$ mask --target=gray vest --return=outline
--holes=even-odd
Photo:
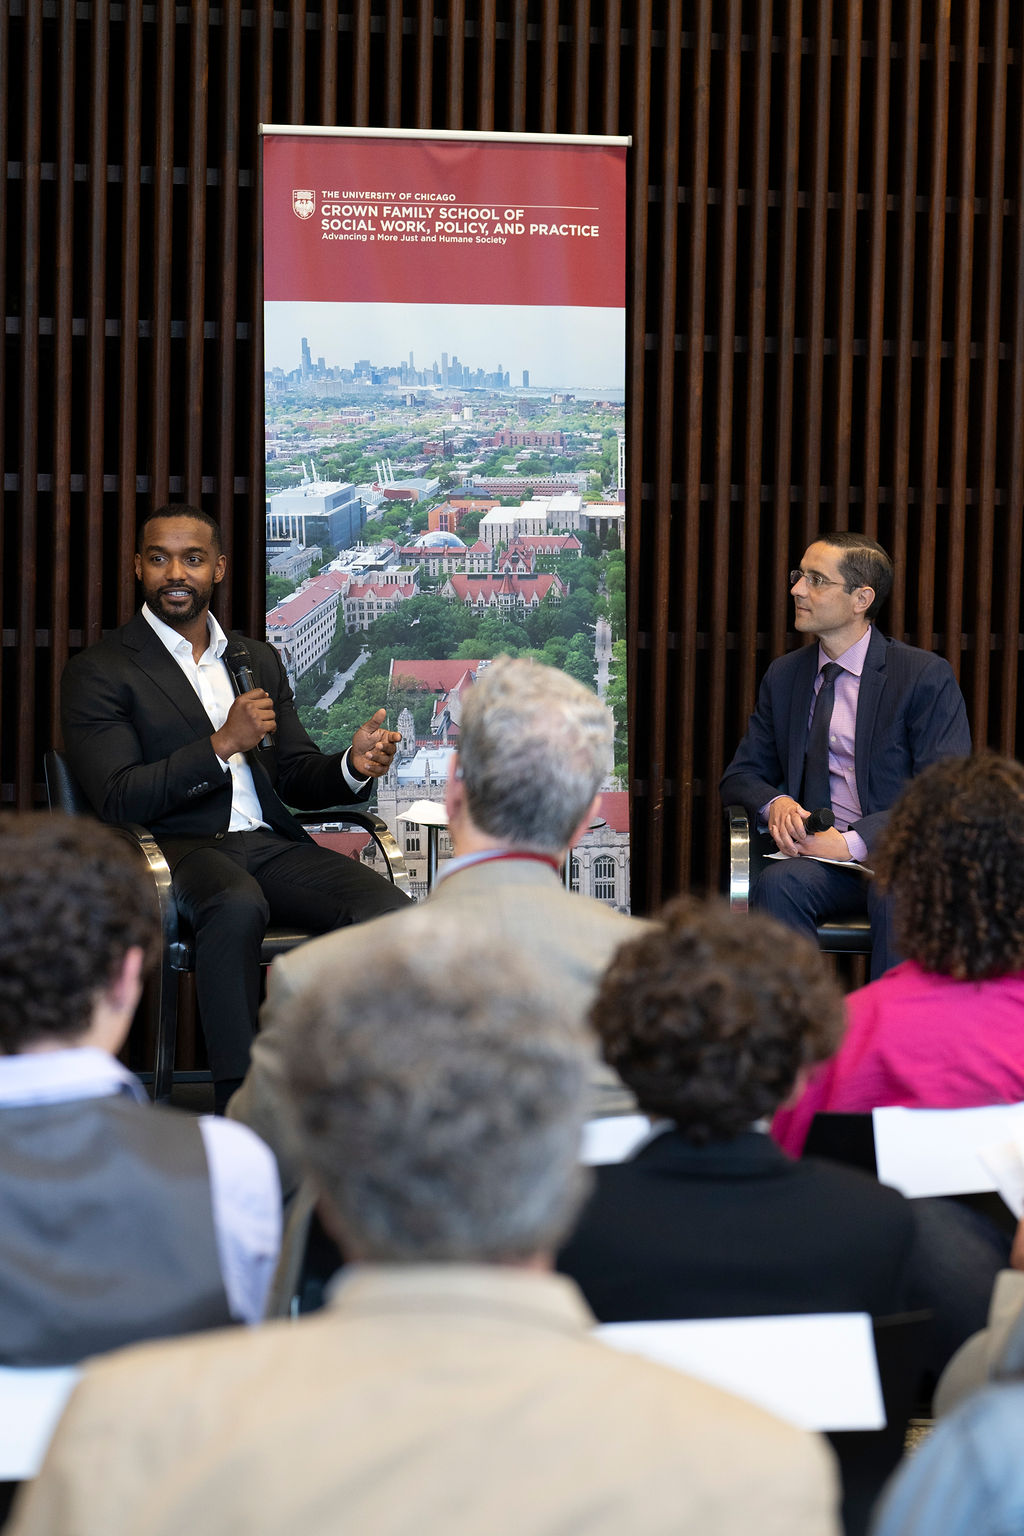
[[[227,1324],[231,1321],[218,1259],[207,1163],[198,1122],[180,1113],[143,1106],[121,1095],[48,1105],[0,1107],[0,1364],[11,1367],[65,1364],[133,1342]]]

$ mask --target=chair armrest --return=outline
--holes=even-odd
[[[411,896],[409,873],[402,851],[386,823],[380,816],[361,805],[344,805],[313,812],[292,811],[293,815],[307,831],[320,830],[332,830],[340,823],[347,823],[360,828],[368,833],[383,855],[388,876],[392,883],[407,895]]]
[[[751,833],[747,810],[741,805],[730,805],[725,808],[728,837],[729,874],[728,899],[730,908],[735,911],[744,912],[748,910],[751,881]]]
[[[163,944],[174,962],[178,957],[179,929],[177,904],[173,893],[171,872],[163,852],[150,832],[139,823],[110,824],[110,830],[136,848],[146,862],[153,880],[160,920]]]

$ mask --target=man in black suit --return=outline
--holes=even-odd
[[[790,572],[796,630],[818,641],[775,660],[766,671],[747,731],[720,783],[722,802],[742,804],[787,859],[766,864],[751,896],[751,903],[813,938],[818,921],[838,914],[867,910],[872,923],[872,979],[898,961],[890,934],[889,902],[877,898],[868,877],[840,865],[854,861],[870,864],[871,849],[904,785],[940,757],[969,755],[972,746],[964,702],[950,666],[944,659],[884,636],[872,623],[892,587],[892,561],[880,545],[859,533],[841,531],[821,534],[806,550],[800,568]],[[836,826],[810,834],[803,825],[810,811],[832,809]]]
[[[360,865],[317,846],[286,808],[286,802],[306,810],[369,797],[372,780],[386,772],[401,737],[385,728],[383,709],[357,730],[346,754],[322,755],[301,726],[280,658],[268,643],[225,634],[208,608],[226,567],[217,523],[196,507],[171,504],[141,524],[134,568],[145,598],[143,609],[128,624],[69,661],[62,680],[62,726],[70,763],[101,820],[140,822],[154,834],[171,866],[176,896],[196,932],[196,990],[219,1109],[244,1077],[257,1018],[260,944],[269,920],[319,933],[392,910],[407,901],[390,883]]]
[[[843,1023],[841,996],[816,947],[763,914],[733,914],[724,906],[681,897],[665,908],[656,927],[618,950],[590,1012],[605,1055],[655,1124],[651,1138],[626,1162],[597,1168],[595,1191],[559,1260],[559,1268],[575,1279],[601,1322],[851,1311],[898,1313],[914,1300],[915,1225],[909,1201],[856,1170],[810,1159],[794,1162],[769,1138],[769,1117],[800,1085],[811,1066],[833,1050]]]

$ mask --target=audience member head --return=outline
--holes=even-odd
[[[947,759],[933,765],[912,780],[893,809],[872,862],[880,885],[891,893],[897,942],[903,954],[929,972],[976,981],[1024,969],[1024,767],[1014,760],[986,752],[971,757]]]
[[[151,877],[121,838],[97,822],[60,815],[27,814],[0,816],[0,1054],[13,1055],[45,1045],[73,1046],[83,1043],[100,1015],[113,1017],[116,1029],[123,1025],[122,1039],[107,1046],[118,1050],[132,1018],[144,959],[154,951],[158,934],[158,917]]]
[[[871,587],[874,592],[874,600],[862,615],[866,620],[873,621],[889,596],[893,582],[893,566],[891,558],[881,545],[861,534],[846,529],[818,534],[816,541],[844,551],[839,563],[839,570],[849,593],[861,587]]]
[[[566,849],[592,806],[602,779],[610,768],[614,727],[611,713],[593,692],[563,672],[526,659],[500,657],[483,669],[462,703],[457,774],[450,780],[449,810],[454,835],[458,830],[461,815],[468,814],[476,831],[499,843],[558,855]]]
[[[590,1014],[606,1059],[634,1092],[642,1112],[673,1120],[686,1139],[697,1145],[732,1138],[781,1106],[792,1094],[801,1074],[834,1051],[842,1027],[842,997],[815,945],[761,913],[733,914],[724,904],[681,897],[669,903],[659,915],[657,926],[619,948],[598,991]]]
[[[146,544],[146,530],[155,519],[189,519],[200,523],[210,530],[210,536],[213,549],[219,555],[222,548],[220,524],[207,512],[200,508],[187,504],[175,504],[171,503],[157,508],[145,517],[137,526],[136,553],[143,554]]]
[[[564,1011],[545,979],[500,954],[479,965],[468,955],[460,925],[434,911],[428,925],[414,912],[372,950],[361,985],[313,984],[293,999],[279,1037],[288,1043],[285,1070],[288,1099],[306,1163],[326,1201],[325,1217],[348,1259],[367,1262],[521,1262],[550,1255],[571,1224],[586,1186],[578,1161],[586,1077],[593,1049],[582,1023]]]

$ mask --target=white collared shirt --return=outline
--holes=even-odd
[[[227,666],[223,659],[227,646],[227,636],[212,612],[207,614],[209,645],[199,662],[195,661],[190,642],[156,616],[144,603],[142,615],[183,672],[199,698],[216,731],[224,724],[236,695]],[[228,831],[233,832],[267,828],[249,765],[243,753],[236,753],[227,761],[217,758],[223,769],[232,774],[232,805]],[[349,790],[358,796],[368,781],[351,770],[349,754],[347,750],[341,760],[341,774]]]
[[[208,614],[209,645],[199,662],[195,661],[191,642],[162,621],[144,604],[142,608],[143,616],[182,671],[197,695],[215,731],[223,726],[236,696],[224,657],[227,646],[227,636],[213,614]],[[218,763],[232,776],[232,803],[228,831],[233,832],[267,828],[249,765],[240,751],[226,761],[218,757]]]

